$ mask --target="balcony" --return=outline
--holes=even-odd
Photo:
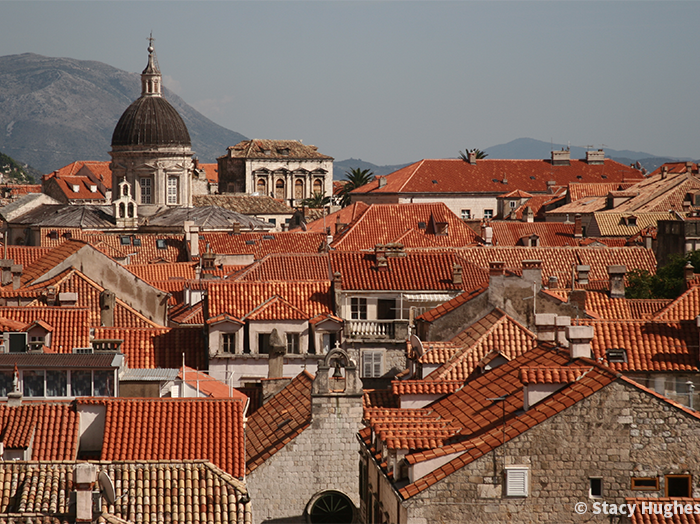
[[[404,342],[408,337],[408,320],[345,320],[344,325],[344,334],[345,338],[360,340],[374,340],[393,341]]]

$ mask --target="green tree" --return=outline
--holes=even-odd
[[[330,197],[326,196],[320,192],[314,192],[313,196],[302,200],[302,205],[311,208],[316,209],[324,207],[330,203]]]
[[[630,271],[627,276],[627,282],[625,297],[630,298],[643,298],[672,299],[677,297],[685,290],[685,279],[684,274],[686,265],[690,262],[694,268],[700,268],[700,251],[694,251],[683,256],[677,255],[671,256],[669,262],[658,269],[656,274],[652,275],[648,271],[636,269]]]
[[[481,150],[475,148],[471,150],[465,149],[465,152],[459,151],[460,158],[465,161],[468,161],[468,154],[471,152],[476,154],[476,159],[485,159],[488,155],[488,154]]]
[[[350,204],[350,192],[373,181],[374,179],[374,173],[369,169],[352,168],[351,170],[345,172],[345,178],[343,181],[344,184],[341,195],[341,202],[342,206],[346,206]]]

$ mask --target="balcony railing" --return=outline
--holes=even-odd
[[[408,320],[346,320],[344,324],[345,336],[349,338],[365,339],[402,340],[406,340],[408,336]]]

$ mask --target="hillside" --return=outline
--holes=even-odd
[[[77,160],[108,160],[112,133],[118,119],[131,102],[140,96],[140,74],[126,72],[100,62],[48,57],[27,53],[0,57],[0,150],[19,162],[29,164],[45,174]],[[179,112],[188,127],[196,156],[203,162],[214,162],[228,147],[246,138],[242,135],[219,126],[199,113],[171,91],[164,87],[164,96]]]

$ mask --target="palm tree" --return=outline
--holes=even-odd
[[[324,193],[318,192],[314,192],[313,196],[302,200],[302,205],[314,209],[322,208],[330,203],[330,197],[324,195]]]
[[[374,179],[374,173],[369,169],[352,168],[351,170],[345,172],[344,186],[342,192],[342,196],[341,200],[342,206],[346,206],[350,204],[350,192],[373,181]]]
[[[488,155],[488,154],[481,150],[474,148],[476,149],[469,150],[465,150],[465,152],[460,151],[459,154],[461,159],[468,161],[468,154],[471,153],[475,153],[476,155],[475,159],[485,159]]]

